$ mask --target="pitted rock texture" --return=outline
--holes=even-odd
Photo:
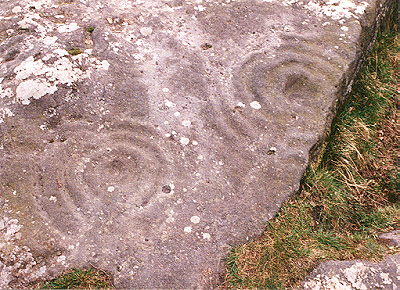
[[[375,263],[363,261],[328,261],[321,264],[318,268],[314,270],[302,285],[301,289],[324,290],[335,290],[344,289],[353,290],[376,289],[380,289],[395,290],[400,288],[400,254],[395,255],[392,255],[381,261]]]
[[[93,265],[111,272],[118,288],[190,288],[214,286],[229,246],[252,238],[260,234],[266,221],[272,217],[287,198],[298,189],[300,180],[310,158],[310,150],[324,138],[339,99],[351,86],[354,75],[373,38],[377,23],[384,19],[388,4],[380,1],[204,0],[189,1],[68,0],[2,0],[0,4],[0,196],[2,217],[0,235],[2,288],[25,287],[37,279],[53,277],[65,268]]]

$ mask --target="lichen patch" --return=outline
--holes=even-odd
[[[36,99],[40,99],[43,96],[47,94],[51,94],[55,92],[58,88],[56,86],[52,85],[48,82],[45,80],[38,79],[34,80],[28,80],[21,82],[18,86],[16,90],[16,100],[24,105],[27,105],[31,103],[30,98]]]
[[[318,16],[325,16],[335,20],[353,17],[357,19],[360,14],[364,13],[366,8],[369,4],[365,2],[358,4],[348,0],[330,0],[323,4],[317,2],[311,1],[304,7],[313,12]]]
[[[0,108],[0,124],[4,122],[4,118],[14,116],[14,115],[10,109],[6,108]]]
[[[18,280],[23,283],[34,281],[43,276],[46,271],[47,267],[38,265],[33,256],[29,247],[17,245],[17,241],[20,239],[21,235],[20,231],[23,227],[17,219],[8,217],[7,213],[9,210],[6,202],[1,209],[5,212],[0,217],[0,289],[9,289],[11,284]]]
[[[60,33],[68,33],[76,30],[80,27],[75,23],[71,23],[67,25],[62,25],[57,28],[57,31]]]
[[[190,220],[191,220],[192,223],[197,224],[200,222],[200,217],[196,216],[192,216]]]
[[[41,59],[35,60],[32,55],[20,63],[14,70],[16,74],[15,79],[21,81],[16,89],[16,101],[26,105],[30,104],[30,98],[38,99],[47,94],[52,94],[57,91],[57,84],[65,84],[69,86],[76,82],[90,77],[91,69],[102,70],[108,70],[110,65],[107,60],[101,61],[86,53],[82,53],[74,58],[70,58],[67,51],[63,49],[56,49],[53,54],[45,56],[47,60],[52,57],[59,57],[52,63],[46,63]],[[4,89],[0,86],[0,97],[11,96],[10,88]],[[86,70],[82,70],[82,66],[85,62],[90,65]]]

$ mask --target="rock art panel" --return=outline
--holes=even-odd
[[[273,217],[283,202],[298,189],[301,177],[310,159],[310,151],[325,136],[339,98],[351,85],[353,76],[373,37],[373,31],[389,6],[378,1],[258,1],[254,0],[164,1],[83,0],[79,1],[10,0],[0,2],[0,252],[1,288],[26,287],[42,279],[53,277],[66,268],[94,265],[112,273],[117,288],[202,288],[215,286],[229,246],[255,237],[260,234],[266,221]]]

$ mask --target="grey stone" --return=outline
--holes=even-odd
[[[302,284],[301,289],[323,290],[346,289],[352,290],[355,289],[359,290],[366,289],[399,289],[400,285],[400,254],[392,255],[379,262],[374,263],[365,261],[328,261],[323,263],[313,271],[310,275]]]
[[[71,1],[53,0],[2,0],[0,4],[0,190],[1,219],[0,242],[0,288],[25,287],[36,280],[53,277],[66,268],[92,265],[111,272],[118,288],[202,288],[216,286],[229,246],[249,240],[261,233],[267,220],[272,218],[284,201],[298,189],[303,172],[326,135],[339,100],[345,97],[374,37],[377,25],[385,19],[391,3],[375,0],[360,1],[226,0],[189,1],[169,0],[160,1],[92,0]]]
[[[400,230],[395,230],[395,231],[387,233],[384,233],[379,236],[379,239],[384,243],[386,243],[392,246],[400,246]]]

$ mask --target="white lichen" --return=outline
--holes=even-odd
[[[110,64],[105,60],[101,61],[92,57],[88,54],[84,53],[73,58],[68,58],[69,55],[67,51],[63,49],[55,49],[50,56],[59,57],[52,63],[46,64],[41,59],[35,60],[32,55],[20,63],[14,70],[16,80],[20,80],[20,82],[16,89],[16,100],[27,106],[31,102],[30,98],[38,99],[47,94],[52,94],[57,91],[57,85],[64,84],[69,86],[78,81],[90,77],[91,72],[90,68],[93,68],[97,70],[108,70]],[[91,65],[88,70],[82,70],[81,66],[84,63],[92,64]],[[4,96],[7,92],[0,87],[0,96]]]
[[[25,283],[33,281],[43,276],[47,270],[46,266],[38,266],[29,248],[25,246],[20,246],[14,242],[19,240],[21,236],[20,230],[21,230],[23,226],[19,224],[18,220],[14,218],[9,218],[6,214],[10,212],[7,205],[5,204],[2,209],[4,214],[0,217],[0,289],[10,289],[11,283],[13,284],[13,287],[23,286]]]
[[[47,94],[51,94],[55,92],[57,89],[57,87],[51,84],[45,80],[39,79],[35,80],[29,80],[21,82],[18,86],[16,90],[16,97],[17,101],[21,102],[22,104],[27,105],[31,102],[29,98],[39,99],[43,96]]]
[[[363,283],[363,281],[365,277],[365,272],[367,268],[363,263],[359,262],[356,263],[350,267],[343,270],[344,275],[354,288],[362,290],[366,290],[367,288]]]
[[[308,10],[313,12],[319,17],[325,16],[335,20],[343,19],[353,17],[357,19],[360,14],[364,13],[365,9],[369,4],[365,2],[358,4],[348,0],[329,0],[328,2],[322,3],[311,1],[307,3],[304,7]]]
[[[76,30],[80,27],[75,23],[69,23],[71,24],[63,25],[59,26],[57,30],[60,33],[68,33]]]
[[[187,120],[184,120],[182,123],[183,126],[188,127],[191,125],[191,121]]]
[[[208,233],[203,233],[203,235],[202,233],[203,239],[207,240],[211,240],[211,235]]]
[[[254,101],[250,103],[250,106],[254,109],[258,109],[256,110],[261,109],[261,106],[259,102],[255,101]]]
[[[200,222],[200,217],[196,216],[192,216],[190,220],[191,220],[192,223],[197,224]]]
[[[152,31],[152,28],[150,27],[143,27],[140,29],[140,33],[144,36],[148,36],[151,35]]]
[[[187,137],[181,137],[180,139],[180,143],[185,146],[186,145],[188,145],[190,141]]]
[[[14,115],[10,109],[6,108],[0,108],[0,124],[3,123],[5,118],[8,117],[14,116]]]

